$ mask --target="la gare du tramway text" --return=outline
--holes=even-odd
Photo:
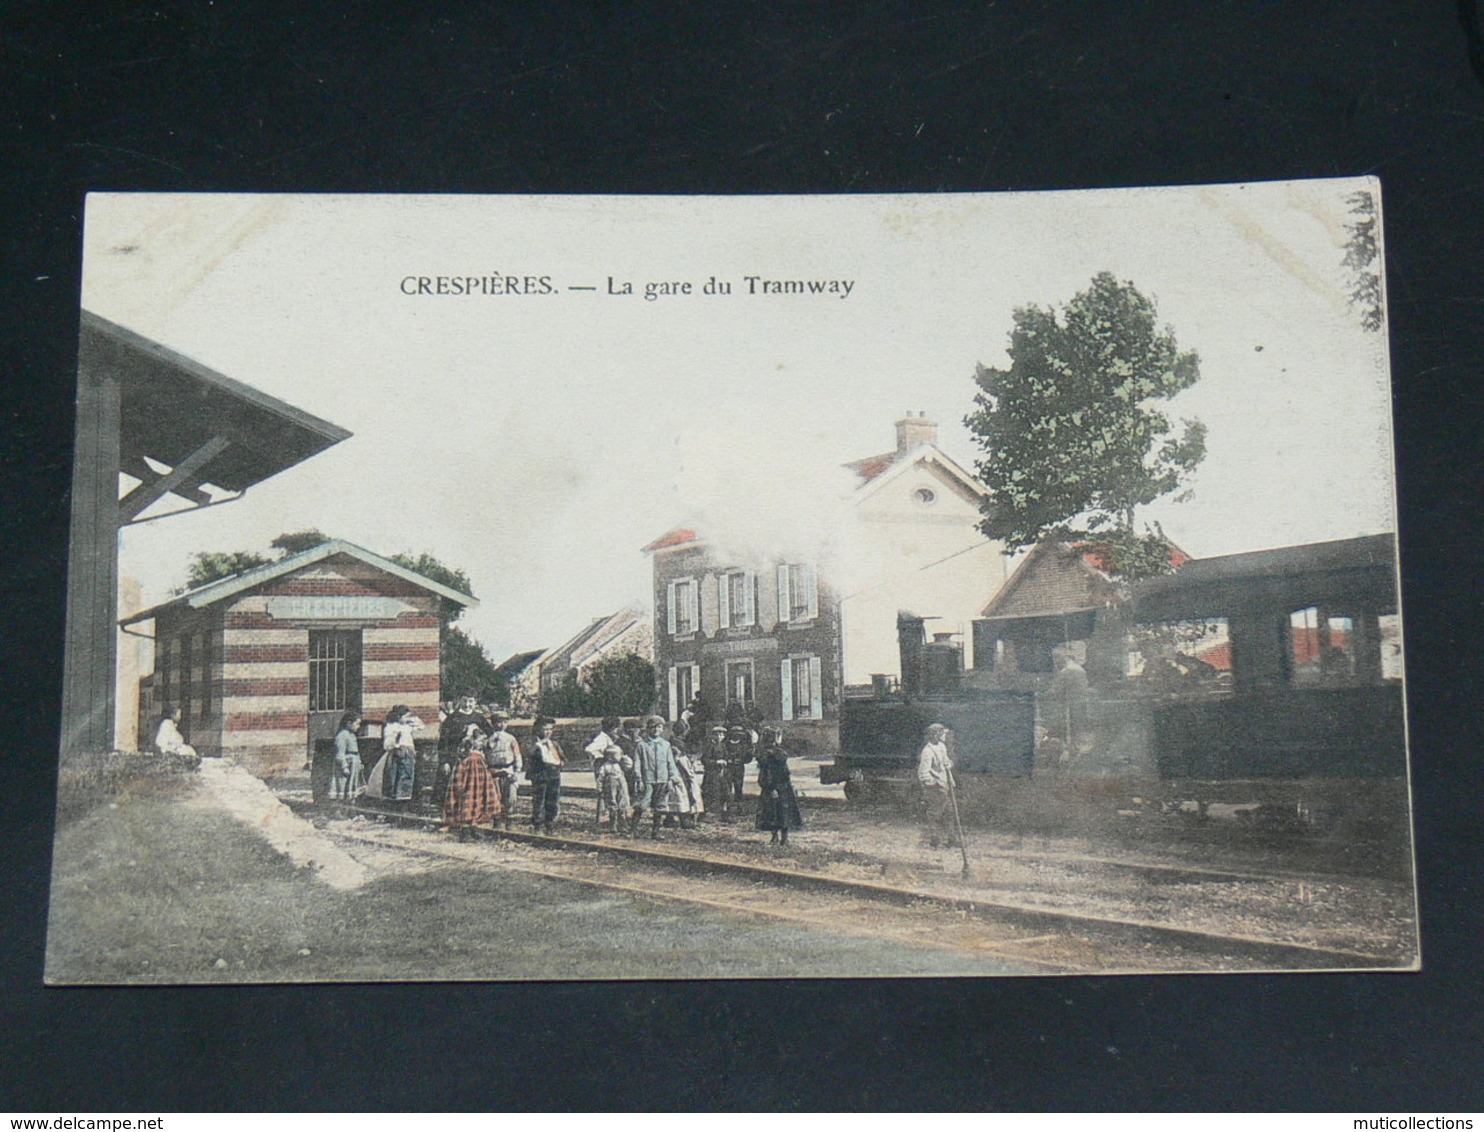
[[[487,275],[407,275],[400,280],[399,288],[404,295],[415,296],[501,296],[555,295],[563,291],[604,293],[611,296],[632,296],[640,293],[647,302],[666,297],[699,295],[714,296],[744,295],[757,296],[819,295],[847,299],[855,287],[854,279],[773,279],[746,274],[738,284],[712,276],[698,286],[690,280],[648,281],[637,292],[633,283],[607,276],[605,289],[590,285],[558,286],[550,275],[524,275],[492,273]]]

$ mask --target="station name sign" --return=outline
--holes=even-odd
[[[304,596],[271,596],[267,602],[267,612],[276,620],[380,620],[395,619],[406,607],[397,598],[381,596],[343,595],[308,595]]]

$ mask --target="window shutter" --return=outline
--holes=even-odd
[[[818,616],[817,581],[815,566],[809,563],[803,567],[804,583],[806,588],[807,610],[807,617],[812,620]]]
[[[699,663],[690,665],[691,679],[691,695],[694,696],[701,694],[701,669]]]
[[[789,569],[787,564],[779,564],[778,569],[778,621],[787,623],[790,619]]]
[[[677,668],[673,666],[668,669],[668,717],[672,722],[678,719],[677,694]]]
[[[729,628],[731,623],[730,598],[730,574],[722,573],[717,575],[718,602],[719,614],[719,627],[723,629]]]
[[[676,582],[667,583],[667,632],[673,637],[676,633],[676,595],[675,590]],[[673,699],[673,677],[672,679],[672,701]]]
[[[810,719],[822,719],[821,659],[816,656],[809,658],[810,688],[811,692]]]
[[[783,659],[780,664],[781,682],[781,704],[780,719],[785,720],[790,720],[794,718],[792,696],[792,662],[788,659]]]
[[[756,578],[754,573],[748,571],[743,574],[744,582],[743,609],[737,623],[744,625],[756,625]]]
[[[700,633],[700,580],[696,579],[691,581],[687,588],[687,595],[690,615],[689,622],[693,632]]]

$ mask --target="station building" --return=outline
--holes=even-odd
[[[436,728],[441,692],[439,661],[440,615],[444,602],[467,608],[477,605],[475,599],[345,540],[334,540],[268,565],[209,583],[123,620],[124,628],[154,622],[155,672],[146,678],[141,703],[182,708],[182,731],[202,755],[227,755],[264,777],[300,768],[317,740],[331,737],[343,712],[356,709],[370,722],[378,722],[393,705],[405,703],[432,728]]]

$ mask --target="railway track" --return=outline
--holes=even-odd
[[[974,851],[985,858],[1094,866],[1145,877],[1156,883],[1248,882],[1365,883],[1373,878],[1326,866],[1316,866],[1303,871],[1289,868],[1233,868],[1191,863],[1133,859],[1125,856],[1090,853],[1075,853],[1049,848],[1036,849],[988,848],[980,845]],[[800,800],[805,812],[819,810],[839,814],[845,812],[848,804],[841,798],[810,796]],[[563,783],[563,799],[595,800],[598,793],[593,787]],[[1022,835],[1020,841],[1054,840],[1031,833]],[[870,816],[872,811],[856,810],[854,816]],[[521,798],[528,797],[527,789],[522,787]]]
[[[473,842],[391,836],[393,828],[432,834],[443,825],[437,816],[364,807],[342,807],[341,815],[357,813],[381,820],[357,831],[335,830],[336,837],[431,857],[535,873],[629,895],[876,937],[999,960],[1016,973],[1125,972],[1168,970],[1391,969],[1397,964],[1389,957],[1359,951],[1178,926],[1128,917],[1090,915],[986,895],[964,896],[882,882],[851,879],[717,855],[695,847],[643,845],[566,833],[554,837],[519,831],[475,830]],[[1141,866],[1167,872],[1228,879],[1252,874],[1162,866]],[[517,855],[489,853],[491,841],[525,849]],[[1113,866],[1142,867],[1114,860]]]

